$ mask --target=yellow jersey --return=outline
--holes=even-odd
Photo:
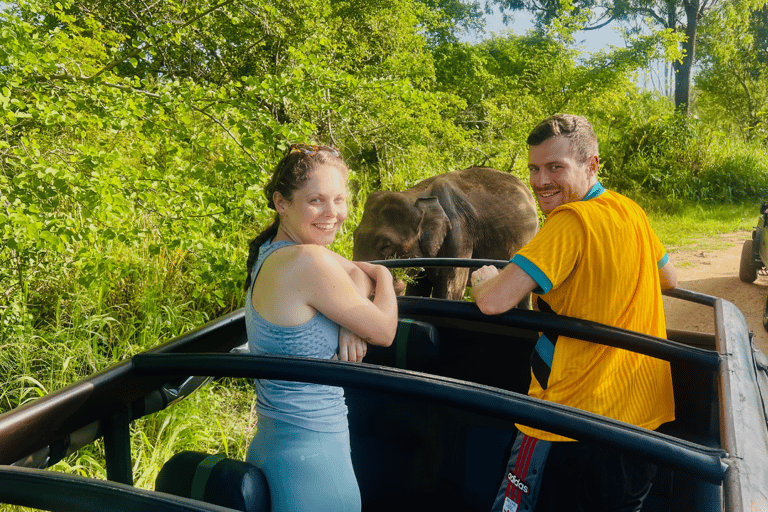
[[[562,205],[552,211],[535,237],[511,259],[540,285],[534,292],[540,294],[554,313],[597,322],[666,339],[666,328],[658,269],[668,261],[665,249],[651,227],[643,210],[629,198],[605,189],[598,182],[583,200]],[[532,355],[532,380],[529,390],[530,396],[588,411],[652,430],[674,418],[674,400],[669,362],[624,350],[562,336],[552,340],[542,334]],[[571,439],[518,424],[519,429],[529,436],[548,441],[566,441]]]

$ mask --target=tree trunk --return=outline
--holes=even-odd
[[[682,44],[684,55],[682,62],[673,64],[675,75],[675,108],[677,112],[685,115],[689,115],[690,99],[690,94],[692,70],[695,59],[695,53],[700,0],[683,0],[686,17],[686,25],[685,29],[686,39]]]

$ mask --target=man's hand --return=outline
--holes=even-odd
[[[363,358],[366,354],[368,345],[364,340],[344,327],[340,327],[339,340],[339,352],[338,357],[340,361],[362,362]]]
[[[486,265],[475,271],[471,275],[470,281],[473,288],[477,286],[481,283],[490,279],[498,275],[499,271],[497,267],[492,265]]]
[[[470,281],[472,286],[472,294],[478,307],[484,314],[489,315],[501,314],[513,308],[532,291],[537,287],[537,283],[514,263],[510,262],[501,272],[494,266],[484,266],[472,273]]]

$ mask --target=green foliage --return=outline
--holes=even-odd
[[[644,109],[632,111],[626,116],[613,118],[609,129],[608,144],[602,144],[603,179],[607,186],[635,193],[648,192],[672,202],[682,200],[724,202],[758,201],[768,188],[768,170],[765,165],[764,149],[758,145],[742,142],[697,120],[686,120],[672,113],[652,109],[654,102],[650,100]]]
[[[660,36],[665,39],[665,60],[671,64],[674,70],[675,92],[674,97],[675,107],[678,112],[687,116],[690,110],[692,78],[697,57],[696,50],[700,21],[705,19],[719,2],[666,0],[545,0],[491,0],[505,13],[509,11],[526,10],[533,14],[539,28],[556,39],[569,42],[575,32],[595,30],[611,24],[625,27],[625,34],[630,35],[649,30],[653,37]],[[763,0],[744,0],[750,2]]]
[[[9,283],[2,320],[4,326],[34,325],[50,315],[47,287],[52,285],[66,302],[67,288],[54,286],[58,280],[101,293],[122,324],[122,301],[140,304],[147,276],[162,276],[162,293],[187,298],[181,307],[215,316],[240,304],[245,227],[263,225],[268,219],[259,191],[281,151],[294,140],[331,140],[366,167],[390,174],[403,157],[400,148],[410,148],[441,130],[438,106],[443,98],[418,85],[430,76],[430,68],[414,62],[427,56],[423,39],[408,30],[424,7],[404,1],[400,10],[354,8],[354,4],[335,4],[339,12],[353,13],[351,24],[316,6],[279,16],[285,30],[263,30],[270,46],[252,45],[252,56],[268,74],[228,75],[211,61],[221,41],[198,32],[202,27],[232,35],[237,17],[261,24],[265,20],[247,9],[237,13],[203,3],[192,9],[165,2],[169,23],[154,27],[141,11],[125,17],[123,24],[103,23],[126,6],[50,6],[42,27],[34,14],[45,5],[20,4],[20,13],[2,12],[3,67],[8,70],[1,80],[3,132],[1,174],[3,282]],[[200,53],[194,73],[173,49],[201,37]],[[254,25],[245,23],[244,32],[236,32],[237,42],[252,41]],[[333,40],[322,35],[330,27],[343,37]],[[351,60],[345,57],[349,46],[359,49]],[[273,8],[265,6],[264,16],[278,16]],[[372,151],[370,163],[362,156]],[[188,67],[186,78],[178,69]],[[338,131],[346,138],[336,141]]]
[[[530,129],[541,119],[559,112],[576,112],[590,117],[600,111],[599,104],[613,107],[636,89],[630,78],[634,71],[658,54],[661,37],[648,38],[627,49],[618,49],[600,54],[585,62],[579,62],[577,51],[563,43],[534,34],[522,37],[518,36],[495,37],[475,45],[457,43],[437,48],[435,53],[438,87],[443,91],[459,95],[463,101],[463,108],[455,113],[454,123],[466,134],[469,144],[453,150],[471,163],[508,170],[527,180],[525,140]]]
[[[768,45],[764,35],[768,27],[768,8],[763,0],[742,0],[734,3],[725,3],[703,24],[702,37],[703,68],[696,80],[696,88],[698,92],[697,105],[702,118],[725,129],[740,132],[749,138],[766,142],[768,138],[768,112],[765,107],[768,96],[768,63],[765,59],[765,52]]]

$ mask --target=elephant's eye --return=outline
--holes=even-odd
[[[382,257],[383,258],[387,258],[393,255],[395,251],[395,249],[394,245],[390,244],[386,244],[381,247],[379,251]]]

